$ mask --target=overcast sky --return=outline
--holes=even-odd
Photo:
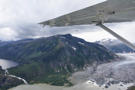
[[[81,9],[89,6],[92,5],[105,1],[106,0],[0,0],[0,40],[14,40],[27,38],[36,37],[48,36],[56,34],[62,34],[71,33],[75,36],[81,37],[82,38],[88,41],[94,41],[106,38],[109,38],[116,39],[109,34],[98,27],[96,26],[79,26],[60,28],[53,28],[47,27],[43,28],[39,25],[37,23],[62,15],[67,13]],[[107,27],[108,26],[113,29],[113,30],[126,38],[130,41],[134,41],[135,42],[134,36],[135,30],[135,23],[131,22],[133,23],[110,24],[107,24]]]

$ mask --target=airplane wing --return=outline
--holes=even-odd
[[[117,3],[116,2],[112,2],[112,1],[116,1],[118,2],[118,0],[111,0],[97,4],[96,5],[85,8],[78,11],[73,12],[69,14],[64,15],[50,20],[39,23],[39,24],[46,25],[55,26],[59,27],[66,26],[78,25],[91,24],[101,22],[106,23],[123,22],[133,21],[134,18],[135,20],[134,14],[135,16],[135,4],[131,5],[128,3],[125,4],[127,5],[122,5],[125,3],[119,3],[113,5],[113,3]],[[122,7],[123,8],[118,8],[118,7]],[[131,0],[129,1],[133,1],[135,0]],[[125,7],[130,6],[127,8]],[[121,6],[119,5],[122,4]]]
[[[95,5],[93,6],[88,7],[78,11],[73,12],[69,14],[64,15],[50,20],[39,23],[39,24],[46,25],[54,26],[58,27],[67,26],[77,25],[92,24],[96,24],[114,36],[118,39],[120,40],[130,47],[135,50],[135,46],[130,42],[119,35],[107,27],[103,25],[103,23],[107,23],[122,22],[126,22],[135,20],[135,0],[109,0]]]
[[[97,5],[98,7],[101,6],[99,7],[104,7],[105,3],[100,3],[100,4],[86,8],[78,11],[73,12],[69,14],[58,17],[54,19],[39,23],[44,25],[59,26],[64,26],[77,25],[88,24],[92,24],[92,21],[95,21],[96,17],[96,12],[97,14],[96,9]]]

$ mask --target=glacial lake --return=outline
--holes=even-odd
[[[0,60],[0,65],[2,68],[3,69],[8,69],[12,67],[15,67],[19,64],[17,63],[9,60],[1,59]]]

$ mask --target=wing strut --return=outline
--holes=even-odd
[[[130,42],[119,35],[107,27],[101,23],[97,24],[97,26],[101,27],[103,29],[108,32],[121,41],[134,50],[135,50],[135,46]]]

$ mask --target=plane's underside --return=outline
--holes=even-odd
[[[135,19],[135,0],[110,0],[97,4],[96,5],[85,8],[78,11],[73,12],[56,18],[54,19],[49,20],[44,22],[41,22],[40,24],[53,26],[60,27],[67,26],[78,25],[91,24],[95,24],[99,26],[107,31],[120,40],[124,42],[124,43],[130,47],[135,50],[135,46],[131,43],[114,32],[102,24],[107,23],[124,22],[134,21]]]

